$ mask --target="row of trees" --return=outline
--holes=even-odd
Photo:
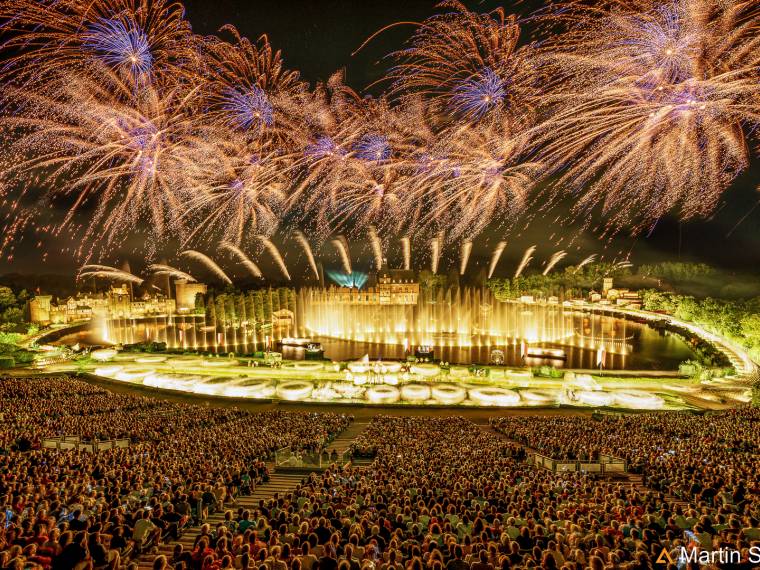
[[[5,333],[27,333],[29,326],[26,305],[30,297],[29,293],[25,290],[21,290],[17,295],[10,287],[4,286],[0,286],[0,332]]]
[[[673,283],[686,282],[714,275],[716,271],[715,267],[702,263],[678,262],[661,262],[661,263],[642,265],[637,270],[638,275],[645,277],[656,279],[661,279]]]
[[[16,294],[10,287],[0,285],[0,368],[9,368],[21,364],[29,364],[33,359],[34,354],[16,345],[24,335],[35,331],[30,329],[30,325],[26,306],[30,296],[27,291],[23,289]]]
[[[210,293],[206,296],[196,295],[196,314],[205,314],[207,323],[225,327],[232,326],[238,326],[244,322],[260,327],[271,322],[274,314],[283,309],[295,313],[296,307],[296,294],[294,288],[274,288],[245,291],[228,290],[218,294]]]
[[[584,296],[592,290],[599,290],[605,277],[623,278],[631,274],[630,268],[610,263],[592,263],[582,267],[570,266],[563,271],[553,271],[546,275],[538,274],[532,274],[511,278],[490,279],[487,283],[488,287],[492,290],[496,298],[503,301],[516,299],[525,295],[532,295],[536,297],[546,297],[550,296],[565,297],[579,297]]]
[[[731,340],[745,347],[753,360],[760,360],[760,297],[746,300],[732,300],[709,298],[699,299],[692,296],[654,290],[644,290],[642,294],[643,305],[646,310],[666,312],[681,320],[696,323],[708,330]]]

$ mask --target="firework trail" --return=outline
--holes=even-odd
[[[628,259],[620,261],[613,260],[610,268],[608,273],[612,273],[620,270],[632,267],[632,264]]]
[[[264,277],[260,269],[240,248],[229,242],[224,241],[219,244],[219,248],[228,251],[237,257],[243,266],[244,265],[254,277],[260,278]]]
[[[432,273],[437,274],[440,260],[442,252],[442,237],[439,235],[431,240],[430,246],[431,250],[431,269]]]
[[[550,257],[544,270],[542,273],[545,277],[562,259],[566,257],[567,253],[563,250],[555,253]]]
[[[145,280],[127,271],[104,265],[89,264],[81,267],[78,278],[84,278],[88,277],[106,279],[127,282],[141,285]]]
[[[304,251],[307,258],[309,264],[316,278],[319,279],[319,273],[313,252],[313,251],[304,233],[297,229],[294,233],[296,241],[301,245]]]
[[[231,286],[232,281],[221,268],[219,265],[206,255],[195,250],[185,250],[179,255],[199,262],[205,266],[220,279]]]
[[[282,274],[287,280],[291,280],[291,277],[288,271],[284,260],[280,252],[273,242],[267,237],[263,235],[259,235],[258,238],[278,266]]]
[[[591,254],[585,258],[577,265],[576,266],[573,272],[573,273],[577,273],[582,267],[591,263],[596,259],[597,255],[598,254]]]
[[[514,275],[515,280],[521,275],[523,271],[529,264],[533,258],[533,254],[536,250],[536,246],[532,245],[526,249],[522,259],[517,268]]]
[[[409,237],[406,236],[401,238],[400,242],[401,241],[403,257],[404,270],[410,270],[411,266],[411,241]]]
[[[462,242],[460,254],[460,275],[464,275],[467,267],[473,244],[471,240],[466,240]]]
[[[341,259],[344,270],[348,275],[352,275],[352,270],[348,242],[344,235],[340,235],[331,241],[331,242],[336,249]]]
[[[189,282],[197,282],[196,278],[189,274],[171,266],[163,264],[153,264],[148,266],[148,270],[155,275],[167,275],[174,278],[187,280]]]
[[[496,246],[492,254],[489,266],[488,275],[488,279],[491,278],[500,259],[506,247],[507,243],[506,241],[500,241]]]
[[[383,267],[383,259],[382,244],[377,232],[376,226],[370,226],[368,230],[368,234],[374,257],[375,261],[375,266],[378,271]]]

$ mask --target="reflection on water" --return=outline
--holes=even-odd
[[[567,333],[552,342],[533,342],[528,344],[521,340],[483,335],[468,336],[468,346],[460,346],[456,337],[434,339],[434,358],[447,362],[464,364],[492,362],[496,350],[501,352],[506,366],[539,366],[545,364],[561,368],[595,369],[601,356],[607,369],[676,369],[679,363],[694,356],[687,345],[677,337],[640,324],[605,316],[566,312],[561,314]],[[263,331],[240,326],[223,329],[208,326],[203,317],[186,316],[173,319],[158,317],[139,321],[123,320],[94,324],[91,330],[63,337],[59,342],[65,344],[99,345],[106,344],[129,344],[147,341],[166,342],[169,347],[213,353],[251,354],[266,348],[278,349],[276,339],[292,335],[291,328]],[[321,343],[326,358],[333,360],[355,360],[367,354],[372,359],[402,359],[415,349],[412,344],[407,352],[403,344],[388,344],[315,336],[314,340]],[[565,360],[525,357],[527,347],[558,347],[564,352]],[[306,350],[295,347],[282,347],[283,358],[293,360],[304,360]]]
[[[451,346],[435,346],[434,351],[435,358],[448,362],[466,364],[491,362],[493,352],[500,349],[503,353],[505,366],[540,366],[545,364],[559,368],[591,369],[597,367],[599,352],[596,348],[584,347],[579,340],[571,336],[563,343],[537,343],[530,346],[559,347],[565,352],[566,360],[523,357],[524,352],[520,343],[509,342],[504,344],[495,343],[487,345],[463,347]],[[635,337],[627,344],[626,353],[604,352],[604,366],[609,369],[634,369],[639,370],[676,369],[680,363],[694,356],[683,340],[668,333],[661,333],[643,325],[627,323],[628,331],[635,331]],[[324,338],[320,338],[326,357],[335,360],[355,360],[366,354],[372,359],[403,359],[405,354],[403,345],[388,345]],[[286,347],[282,350],[284,358],[303,359],[304,350]]]

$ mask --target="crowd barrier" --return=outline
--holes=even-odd
[[[130,443],[130,439],[118,439],[89,442],[82,442],[79,436],[66,436],[55,438],[46,438],[42,440],[42,448],[48,449],[69,450],[75,450],[91,452],[108,450],[128,447]]]
[[[597,461],[563,460],[554,459],[538,454],[533,454],[532,462],[535,466],[547,469],[555,473],[568,472],[574,472],[604,474],[623,473],[627,472],[625,461],[622,459],[607,455],[601,455]]]

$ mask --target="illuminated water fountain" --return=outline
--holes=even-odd
[[[170,349],[208,350],[214,352],[227,352],[248,353],[266,349],[273,343],[282,338],[292,338],[295,331],[295,296],[290,289],[250,291],[243,293],[208,298],[206,308],[195,313],[184,313],[156,315],[142,318],[117,318],[98,322],[99,336],[104,341],[116,344],[131,344],[141,342],[165,343]]]
[[[263,290],[207,299],[205,311],[132,319],[128,318],[99,322],[93,326],[91,344],[126,344],[150,341],[165,343],[169,349],[221,355],[250,355],[268,350],[281,350],[285,360],[307,359],[305,344],[319,346],[328,359],[350,362],[368,353],[370,360],[403,360],[421,346],[430,346],[435,358],[452,363],[502,363],[514,366],[550,366],[572,368],[596,368],[601,360],[608,369],[642,368],[651,370],[653,364],[672,369],[693,355],[682,341],[643,325],[597,312],[584,312],[561,303],[497,301],[489,289],[468,287],[431,290],[421,289],[416,282],[393,283],[397,289],[308,288],[279,295]],[[214,361],[207,366],[225,366]],[[69,344],[82,340],[71,338]]]
[[[411,293],[386,294],[382,291],[372,289],[364,291],[337,288],[309,289],[299,291],[298,304],[305,333],[348,340],[374,343],[464,347],[487,344],[493,341],[525,340],[529,342],[558,342],[574,335],[577,327],[572,316],[557,304],[498,302],[488,289],[470,288],[459,288],[420,293],[415,300]]]

